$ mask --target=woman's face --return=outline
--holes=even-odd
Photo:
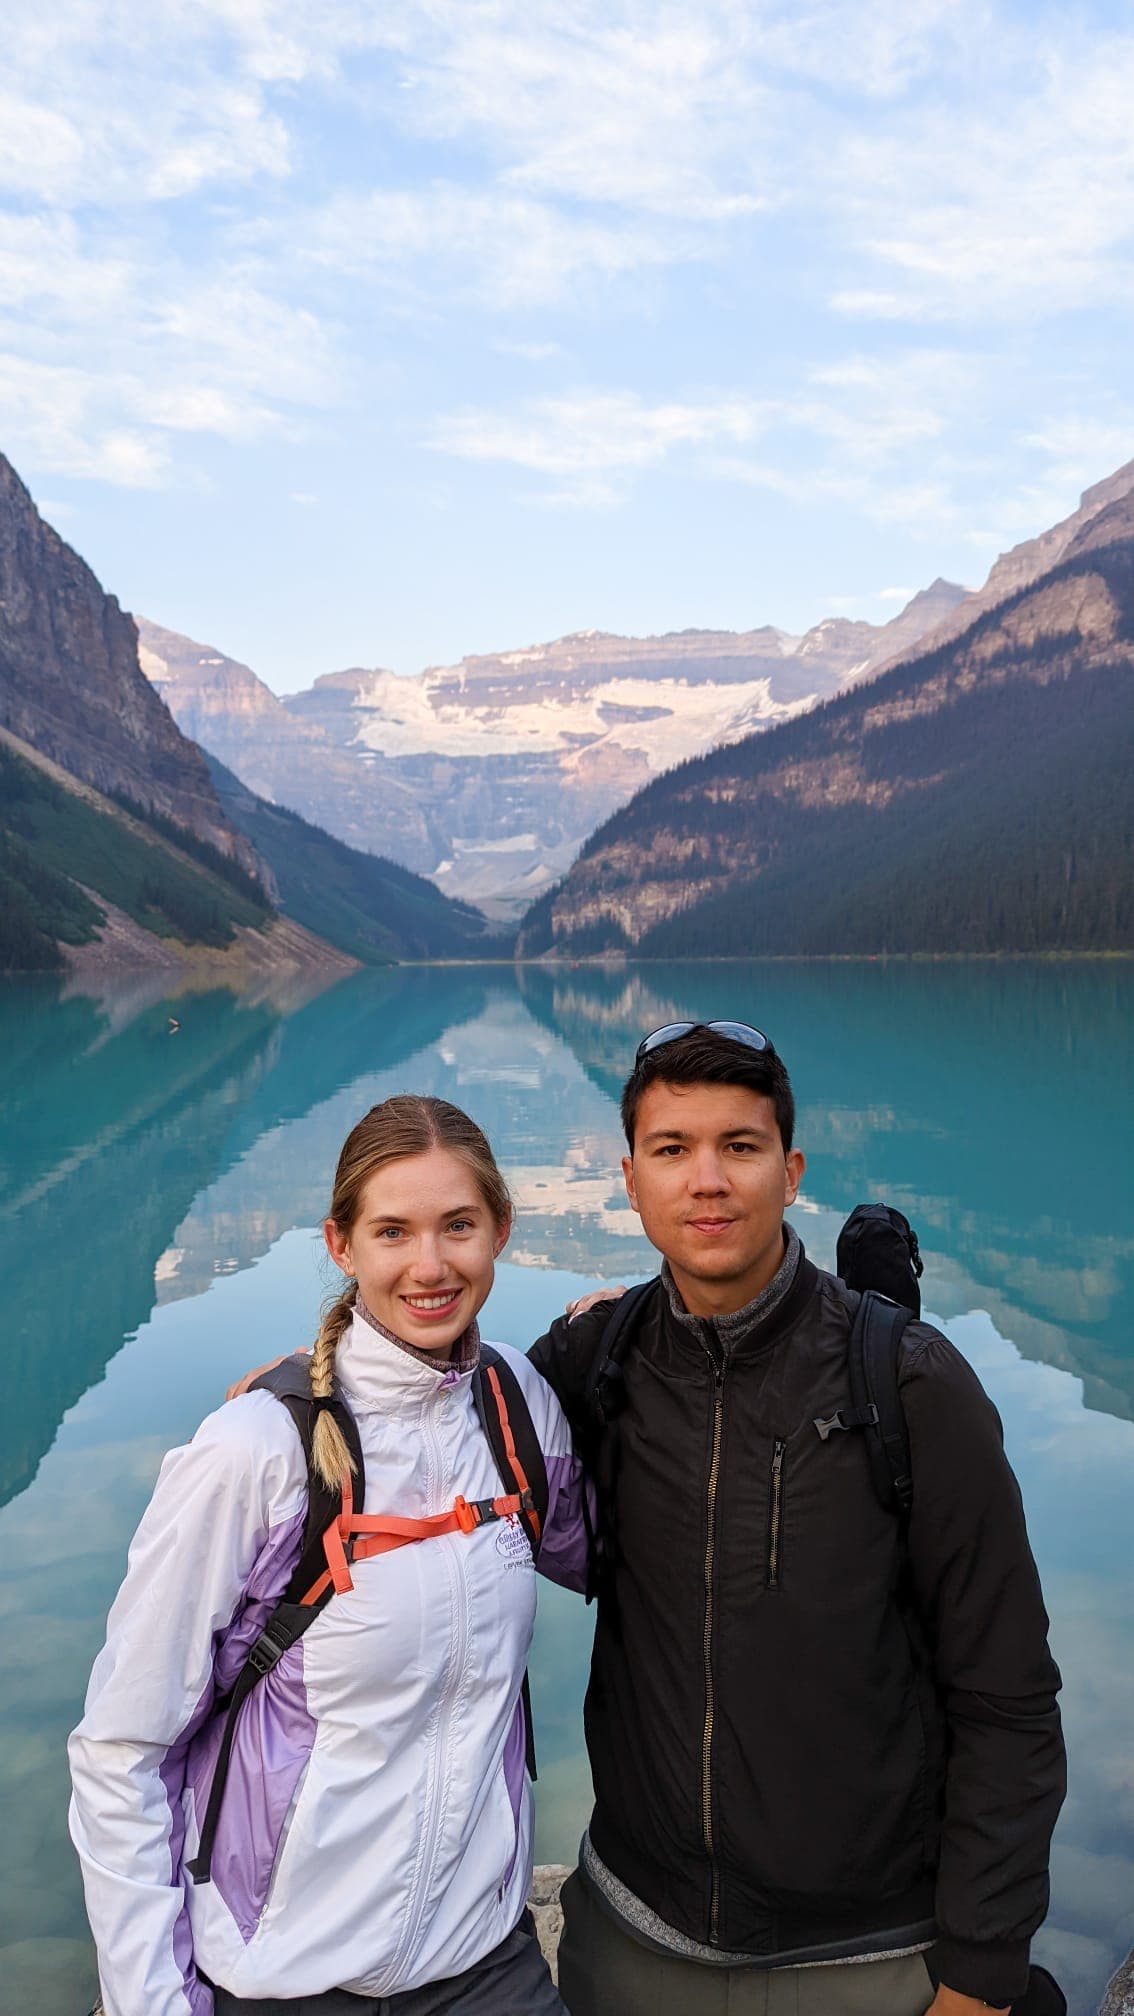
[[[439,1146],[396,1162],[374,1173],[363,1189],[358,1216],[345,1239],[329,1219],[324,1228],[327,1247],[336,1264],[357,1279],[361,1297],[370,1313],[387,1329],[418,1348],[446,1353],[482,1308],[493,1283],[495,1259],[507,1241],[511,1225],[496,1223],[468,1164],[459,1155]]]

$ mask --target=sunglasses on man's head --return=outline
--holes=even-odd
[[[650,1033],[639,1043],[634,1064],[640,1063],[648,1054],[697,1030],[707,1030],[769,1056],[775,1056],[774,1045],[765,1034],[751,1025],[732,1021],[693,1022],[688,1021],[664,1025]]]

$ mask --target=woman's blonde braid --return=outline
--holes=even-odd
[[[326,1310],[312,1350],[310,1373],[311,1394],[316,1399],[332,1397],[336,1349],[341,1338],[352,1322],[358,1283],[351,1282],[346,1289]],[[334,1489],[356,1468],[338,1424],[328,1410],[322,1409],[316,1415],[312,1441],[312,1461],[317,1474],[329,1488]]]

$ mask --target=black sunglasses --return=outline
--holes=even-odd
[[[771,1057],[776,1055],[772,1042],[764,1033],[752,1026],[740,1022],[728,1021],[695,1022],[687,1021],[664,1025],[649,1033],[640,1043],[636,1052],[635,1065],[639,1064],[648,1054],[697,1030],[705,1029]]]

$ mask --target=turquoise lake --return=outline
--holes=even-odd
[[[489,1132],[518,1201],[517,1227],[481,1328],[523,1347],[582,1286],[643,1277],[654,1264],[621,1188],[617,1093],[641,1032],[679,1017],[742,1017],[770,1030],[794,1076],[808,1170],[794,1222],[814,1259],[831,1266],[837,1229],[854,1202],[881,1196],[906,1211],[922,1236],[925,1308],[973,1363],[1002,1413],[1051,1612],[1071,1757],[1071,1792],[1056,1835],[1051,1916],[1037,1950],[1065,1983],[1073,2016],[1094,2011],[1108,1973],[1134,1942],[1134,1241],[1131,1131],[1134,965],[1100,963],[771,963],[562,970],[460,967],[363,973],[306,1002],[200,992],[166,1000],[145,983],[91,999],[36,979],[0,985],[0,1219],[5,1387],[0,1429],[0,2009],[21,2016],[84,2016],[96,1980],[66,1823],[65,1737],[75,1720],[129,1542],[165,1449],[186,1438],[239,1371],[309,1340],[329,1278],[318,1232],[341,1139],[369,1104],[400,1088],[439,1092],[467,1107]],[[573,1861],[589,1798],[580,1724],[591,1615],[576,1598],[544,1588],[532,1675],[540,1753],[538,1858]]]

